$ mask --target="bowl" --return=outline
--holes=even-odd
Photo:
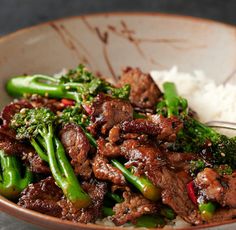
[[[25,73],[30,74],[38,73],[51,74],[58,72],[63,68],[71,68],[82,62],[89,67],[92,71],[101,73],[112,81],[116,81],[123,67],[128,66],[140,67],[143,71],[149,71],[155,69],[168,69],[177,64],[180,71],[191,72],[196,69],[200,69],[217,82],[236,82],[236,27],[208,20],[182,16],[153,13],[106,13],[74,17],[53,21],[21,30],[4,37],[0,38],[0,88],[1,92],[0,107],[11,100],[4,90],[4,85],[7,79],[12,76]],[[0,210],[18,218],[42,227],[49,229],[110,229],[112,228],[91,224],[82,224],[65,221],[22,208],[1,196],[0,197]],[[236,220],[222,222],[222,226],[218,223],[193,228],[199,228],[236,229]]]

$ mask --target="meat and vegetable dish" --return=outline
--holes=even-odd
[[[40,75],[12,77],[6,84],[6,91],[17,99],[4,107],[1,113],[0,140],[0,194],[13,201],[22,207],[66,220],[84,223],[95,223],[99,220],[108,220],[119,226],[126,224],[131,224],[137,227],[162,227],[171,223],[177,216],[192,225],[197,225],[232,219],[236,217],[236,138],[230,138],[222,134],[200,122],[193,108],[189,108],[187,100],[178,95],[175,83],[165,82],[162,91],[149,75],[136,68],[125,68],[117,85],[111,84],[101,77],[97,77],[86,69],[82,64],[76,68],[59,77]]]

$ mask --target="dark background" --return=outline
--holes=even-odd
[[[135,11],[158,12],[162,12],[189,15],[212,19],[236,25],[236,0],[0,0],[0,36],[14,31],[21,28],[33,25],[50,20],[68,16],[99,12],[120,11]]]
[[[33,25],[55,19],[68,16],[99,12],[122,11],[135,11],[158,12],[170,13],[188,15],[205,18],[216,20],[236,25],[236,0],[0,0],[0,36],[7,34],[21,28]],[[15,219],[0,212],[0,230],[39,230],[39,228]]]

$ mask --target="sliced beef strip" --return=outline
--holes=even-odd
[[[61,198],[63,194],[60,188],[57,187],[53,178],[51,177],[47,177],[49,178],[44,179],[39,182],[34,184],[30,184],[21,194],[21,196],[17,204],[25,208],[40,212],[41,213],[57,217],[61,217],[62,209],[57,203]]]
[[[121,127],[122,125],[124,130],[126,128],[124,124],[127,122],[124,122],[118,125],[113,126],[113,127],[109,132],[109,134],[108,139],[110,143],[114,145],[115,144],[120,143],[124,140],[131,139],[135,139],[139,140],[139,141],[144,143],[148,143],[148,135],[143,133],[128,132],[122,131],[122,129]],[[132,120],[131,122],[133,122]],[[128,121],[127,123],[129,123]],[[133,131],[135,131],[134,129]]]
[[[72,203],[65,199],[62,199],[62,200],[58,202],[60,206],[62,209],[62,219],[76,222],[87,223],[92,223],[102,216],[102,208],[104,197],[107,191],[107,184],[104,182],[99,182],[95,180],[93,180],[89,182],[83,182],[82,187],[84,191],[88,193],[92,200],[92,203],[86,208],[78,209],[74,207]]]
[[[42,160],[37,154],[32,146],[25,142],[21,142],[21,141],[15,139],[15,134],[11,129],[4,127],[0,127],[0,149],[4,150],[6,154],[11,155],[15,155],[22,159],[23,163],[28,166],[32,172],[39,173],[49,174],[50,170],[47,163]]]
[[[117,226],[122,225],[130,221],[134,223],[137,218],[145,214],[152,214],[157,213],[159,209],[157,204],[147,199],[140,194],[136,194],[129,192],[123,192],[124,202],[116,204],[112,210],[116,213],[112,216],[112,220]]]
[[[47,163],[40,158],[36,153],[34,150],[30,152],[23,152],[21,156],[21,158],[24,164],[29,167],[30,171],[32,171],[34,173],[49,174],[50,176],[51,172],[51,171]]]
[[[96,135],[99,130],[102,134],[106,134],[114,125],[118,124],[123,121],[128,120],[132,120],[133,116],[133,108],[130,103],[129,101],[113,98],[112,98],[103,94],[99,94],[96,98],[96,99],[92,106],[92,111],[91,119],[93,123],[89,128],[93,135]]]
[[[117,157],[121,155],[121,150],[119,145],[116,145],[110,142],[104,141],[106,140],[100,137],[97,141],[97,149],[100,156],[106,157],[110,157],[112,158]]]
[[[126,70],[125,68],[118,84],[122,86],[126,84],[130,84],[131,86],[130,96],[129,98],[132,104],[137,107],[144,109],[150,109],[154,110],[157,103],[159,99],[162,94],[160,90],[149,74],[146,74],[142,72],[139,68],[133,68],[127,67]]]
[[[90,163],[90,161],[88,158],[88,154],[90,150],[90,144],[88,140],[81,127],[77,125],[72,123],[69,123],[64,126],[63,127],[60,132],[60,138],[62,143],[65,148],[66,153],[72,158],[71,163],[74,168],[75,173],[79,175],[85,179],[89,179],[91,176],[92,171]]]
[[[221,204],[224,206],[228,206],[232,208],[236,208],[236,173],[235,171],[232,175],[228,175],[224,176],[222,180],[222,184],[224,185],[224,193],[223,198]]]
[[[160,167],[161,165],[165,165],[165,162],[161,159],[164,157],[163,155],[157,147],[147,144],[143,144],[141,143],[137,140],[125,140],[121,146],[121,150],[122,154],[128,161],[126,164],[126,168],[127,167],[135,166],[137,169],[137,174],[142,174],[146,172],[147,168],[151,168],[152,167],[154,169]]]
[[[162,202],[167,205],[171,207],[178,215],[186,221],[194,225],[201,224],[202,220],[200,216],[197,208],[192,202],[188,196],[186,185],[189,181],[188,174],[179,174],[171,170],[166,167],[160,167],[157,169],[150,167],[147,171],[147,176],[154,184],[162,189]]]
[[[231,175],[220,176],[216,171],[210,168],[205,168],[203,171],[198,173],[196,178],[194,181],[195,185],[199,190],[199,195],[208,200],[211,200],[216,201],[222,205],[222,207],[227,206],[231,208],[236,208],[236,173],[234,173]]]
[[[28,102],[35,108],[39,108],[44,107],[49,108],[52,112],[57,113],[59,111],[63,111],[61,110],[65,109],[65,105],[58,100],[40,96],[35,94],[28,98]]]
[[[93,172],[96,178],[100,180],[103,180],[110,181],[114,184],[119,185],[125,185],[126,183],[125,179],[122,173],[116,168],[109,164],[107,159],[97,154],[93,160],[92,165]]]
[[[161,131],[160,127],[153,122],[149,120],[145,119],[137,119],[130,121],[126,121],[122,122],[120,126],[122,131],[128,133],[141,133],[151,135],[155,135],[155,136],[161,133]]]
[[[110,143],[115,143],[121,140],[121,135],[120,137],[121,133],[121,130],[119,125],[116,125],[114,126],[110,129],[108,138]]]
[[[4,107],[1,113],[1,117],[3,121],[3,126],[6,127],[4,126],[8,127],[10,124],[12,118],[15,114],[16,113],[20,112],[21,109],[26,108],[33,108],[33,107],[27,100],[23,99],[16,102],[12,102]]]
[[[161,131],[158,135],[157,138],[158,140],[162,140],[170,142],[172,142],[176,140],[176,136],[179,131],[183,128],[183,124],[177,117],[165,118],[164,116],[160,115],[153,115],[149,116],[149,119],[159,127]]]
[[[10,129],[5,126],[6,127],[1,126],[0,129],[0,149],[2,149],[9,155],[20,155],[24,152],[28,152],[31,151],[32,148],[28,145],[25,143],[15,139],[15,133]]]
[[[156,115],[152,115],[147,119],[137,119],[130,121],[125,121],[120,124],[120,129],[125,133],[140,133],[153,136],[156,136],[158,140],[171,142],[175,141],[176,137],[176,136],[179,131],[183,126],[182,122],[177,118],[174,117],[170,118],[165,118],[162,116]]]
[[[169,167],[177,171],[185,170],[183,171],[189,172],[190,168],[190,161],[193,160],[199,159],[197,155],[192,153],[186,153],[172,152],[168,152],[168,150],[165,154],[167,158]]]

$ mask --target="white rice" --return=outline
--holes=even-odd
[[[211,78],[207,78],[202,71],[195,71],[192,73],[186,73],[178,72],[177,67],[174,67],[168,71],[157,71],[155,70],[150,72],[152,77],[160,87],[164,82],[169,81],[173,82],[177,85],[178,92],[181,96],[187,99],[191,108],[198,113],[199,118],[202,122],[206,122],[212,120],[216,120],[236,122],[236,86],[231,84],[224,84],[217,85]]]

